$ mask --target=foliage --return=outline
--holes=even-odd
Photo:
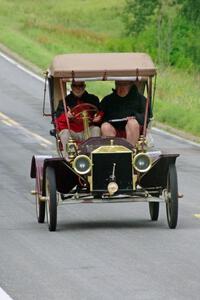
[[[136,0],[126,0],[125,13],[124,21],[126,26],[126,33],[134,39],[136,43],[143,37],[146,37],[143,50],[147,48],[160,65],[164,65],[168,66],[171,65],[183,68],[187,68],[189,70],[195,69],[200,70],[200,40],[196,37],[200,35],[200,0],[142,0],[144,1]]]
[[[159,87],[157,91],[157,101],[155,102],[154,113],[155,119],[163,123],[169,124],[174,127],[184,130],[198,136],[200,135],[200,125],[199,121],[200,109],[200,103],[199,99],[200,91],[200,84],[199,86],[200,75],[196,74],[188,74],[184,71],[178,71],[174,69],[170,68],[162,68],[159,73],[157,85]]]
[[[195,25],[199,25],[200,23],[200,0],[181,0],[182,4],[183,2],[182,11],[184,15],[187,19],[187,20]]]
[[[122,21],[119,16],[124,6],[124,0],[118,0],[116,6],[116,0],[103,0],[100,2],[97,0],[64,0],[57,0],[55,4],[55,0],[42,1],[36,0],[34,1],[20,0],[20,5],[18,1],[6,0],[0,0],[0,42],[4,44],[24,57],[43,68],[47,68],[50,60],[56,53],[77,52],[100,52],[107,51],[109,47],[112,49],[115,42],[119,36],[120,29],[124,27]],[[124,47],[120,41],[116,49],[121,49]]]
[[[158,3],[158,0],[148,0],[144,1],[132,0],[126,0],[125,14],[124,18],[126,25],[126,29],[127,33],[133,36],[137,35],[139,33],[144,30],[147,25],[148,21],[149,21],[152,14],[154,14],[154,11]]]

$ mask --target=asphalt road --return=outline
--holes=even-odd
[[[62,206],[58,208],[58,232],[50,233],[47,228],[47,224],[37,224],[35,210],[35,198],[28,193],[34,188],[34,181],[29,177],[32,154],[51,154],[55,149],[54,140],[48,133],[51,127],[50,120],[42,117],[43,83],[6,61],[0,56],[0,195],[0,287],[15,300],[31,300],[36,299],[43,300],[64,299],[68,300],[147,299],[200,299],[200,250],[200,148],[156,131],[153,138],[157,146],[182,155],[177,159],[177,166],[179,182],[179,191],[184,194],[184,198],[179,201],[179,219],[177,229],[173,230],[168,229],[165,206],[161,205],[159,221],[155,222],[150,221],[147,203],[83,205]],[[43,140],[34,134],[40,135]]]

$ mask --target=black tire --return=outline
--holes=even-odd
[[[54,169],[50,167],[47,167],[46,170],[46,185],[45,183],[46,195],[47,199],[46,204],[47,224],[48,222],[49,231],[56,231],[57,221],[57,204],[56,185],[56,178]]]
[[[166,205],[167,219],[169,228],[174,229],[176,228],[178,219],[178,192],[177,175],[176,168],[175,164],[170,164],[167,178],[167,194]]]
[[[157,221],[159,216],[159,202],[149,202],[149,208],[150,216],[152,221]]]
[[[40,195],[36,194],[36,214],[38,222],[39,223],[44,223],[45,217],[45,203],[44,201],[40,201],[39,196]]]

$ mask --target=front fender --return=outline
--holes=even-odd
[[[65,194],[69,193],[69,191],[81,182],[86,182],[85,178],[76,173],[69,163],[65,159],[61,158],[49,158],[44,160],[43,173],[42,191],[42,195],[45,195],[46,191],[45,190],[46,172],[46,168],[49,167],[53,168],[55,172],[56,180],[56,190],[61,193]]]
[[[175,164],[176,160],[176,158],[180,155],[178,154],[163,154],[161,155],[160,155],[159,159],[155,161],[151,169],[147,172],[141,176],[139,183],[143,188],[160,187],[163,189],[165,189],[167,185],[167,177],[170,163],[171,164]]]
[[[53,157],[52,156],[44,155],[36,155],[32,157],[31,166],[30,177],[32,178],[36,178],[36,187],[35,185],[36,191],[39,194],[43,193],[42,192],[42,187],[43,177],[43,173],[44,163],[45,159],[49,159]]]

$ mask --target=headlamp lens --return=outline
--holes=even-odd
[[[134,167],[137,171],[141,172],[145,172],[149,170],[151,166],[151,162],[150,158],[147,154],[143,153],[140,153],[136,155],[134,159]]]
[[[81,155],[76,157],[73,163],[73,166],[76,172],[80,174],[87,174],[91,169],[91,162],[89,158],[85,155]]]

